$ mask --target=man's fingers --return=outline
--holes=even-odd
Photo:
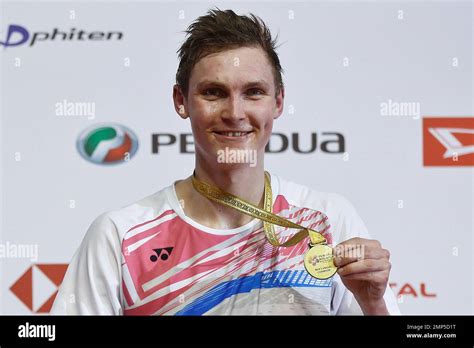
[[[337,257],[361,258],[365,253],[369,253],[371,249],[383,249],[379,241],[375,240],[364,239],[356,237],[345,241],[337,245],[333,249],[333,255]],[[369,258],[368,256],[362,258]]]
[[[352,248],[339,252],[335,250],[334,255],[334,263],[337,267],[341,267],[346,265],[360,260],[369,259],[389,259],[390,255],[389,251],[385,249],[368,247],[364,246],[365,247]]]
[[[351,275],[365,273],[386,271],[391,269],[391,263],[386,259],[365,259],[361,260],[347,264],[344,266],[339,268],[338,272],[340,276],[344,276],[345,277]]]
[[[356,237],[355,237],[342,242],[335,247],[336,250],[340,247],[344,248],[347,247],[363,245],[376,247],[381,248],[381,243],[377,240],[371,239],[367,239]]]
[[[387,270],[388,271],[372,272],[357,273],[344,276],[344,279],[353,280],[368,281],[373,282],[382,283],[386,282],[389,276],[389,271]]]

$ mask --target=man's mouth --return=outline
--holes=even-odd
[[[242,137],[246,136],[251,133],[253,132],[251,131],[214,131],[214,133],[224,136],[231,137]]]

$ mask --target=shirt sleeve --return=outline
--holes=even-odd
[[[343,241],[356,237],[371,239],[365,224],[356,211],[354,207],[348,200],[341,196],[335,194],[335,199],[339,201],[342,208],[336,218],[341,219],[340,229],[336,235],[337,238],[334,241],[334,246]],[[345,287],[339,275],[335,274],[333,281],[332,292],[331,314],[336,315],[364,315],[353,294]],[[384,298],[388,311],[390,315],[401,315],[394,293],[391,288],[387,285]]]
[[[94,221],[89,228],[79,248],[71,260],[52,307],[50,314],[55,315],[122,315],[121,296],[121,242],[116,226],[107,214],[103,214]]]

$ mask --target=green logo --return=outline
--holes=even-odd
[[[121,125],[108,123],[110,124],[95,125],[88,128],[81,133],[77,141],[77,147],[79,152],[83,158],[93,163],[100,164],[115,164],[127,162],[134,156],[138,149],[138,137],[128,128]]]

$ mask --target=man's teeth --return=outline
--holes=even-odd
[[[222,134],[226,136],[230,136],[235,137],[246,135],[248,132],[222,132],[219,134]]]

